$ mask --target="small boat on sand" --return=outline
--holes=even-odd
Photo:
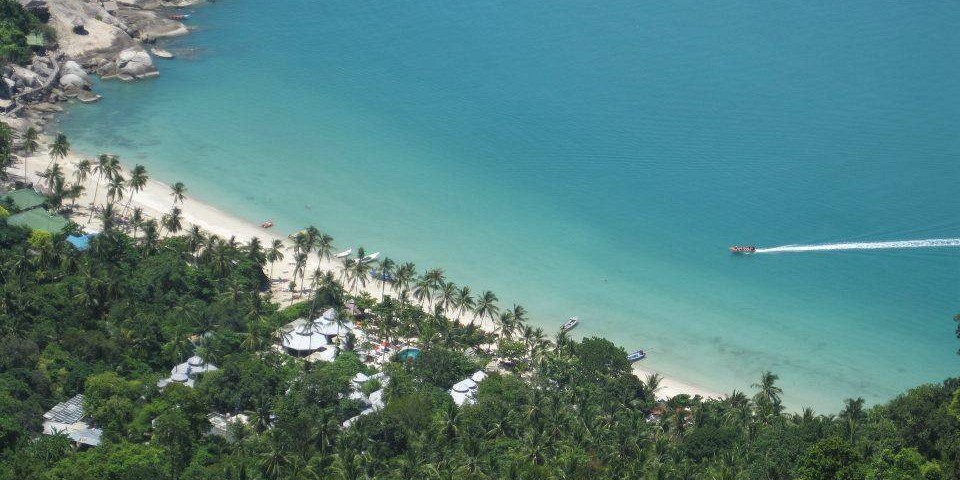
[[[627,355],[627,359],[631,362],[635,362],[643,359],[646,357],[646,353],[642,349],[633,352]]]
[[[261,228],[268,229],[272,227],[274,225],[272,219],[271,219],[264,221],[260,226]]]
[[[151,48],[151,52],[155,57],[166,59],[170,59],[174,58],[174,54],[166,50],[159,48],[155,47]]]
[[[340,259],[344,258],[348,256],[352,253],[352,249],[348,249],[346,250],[341,252],[334,255],[334,258]]]
[[[376,252],[362,258],[360,262],[365,263],[370,262],[375,260],[379,257],[380,253],[381,252]]]
[[[566,332],[576,327],[579,323],[579,318],[575,316],[567,320],[561,327],[561,332]]]
[[[751,245],[733,245],[729,249],[732,254],[752,254],[756,252],[756,247]]]

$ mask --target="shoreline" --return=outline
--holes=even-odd
[[[227,239],[232,238],[245,243],[256,236],[266,247],[275,240],[281,240],[284,245],[284,259],[277,262],[271,282],[271,298],[284,308],[302,299],[305,290],[298,295],[287,288],[293,268],[293,248],[287,237],[280,232],[266,229],[192,197],[187,184],[186,198],[177,206],[182,210],[183,231],[195,225],[206,232]],[[131,208],[138,207],[142,209],[146,219],[160,219],[173,205],[169,185],[151,177],[144,188],[133,196],[132,201],[129,196],[118,202],[121,209],[129,203]],[[648,375],[655,373],[661,375],[660,387],[657,392],[657,397],[666,399],[681,394],[706,398],[724,398],[726,394],[669,375],[660,370],[634,364],[631,371],[644,382]],[[99,182],[98,200],[105,198],[106,182],[100,182],[91,174],[82,184],[85,190],[77,200],[76,210],[69,218],[89,230],[99,228],[96,217],[87,224],[90,203]],[[36,167],[43,167],[51,161],[49,153],[38,153],[26,158],[28,169],[27,182],[40,184],[42,180]],[[72,183],[77,164],[85,155],[78,152],[71,152],[60,162],[66,179]],[[305,272],[312,272],[319,266],[324,270],[338,274],[341,269],[338,262],[331,258],[318,263],[315,255],[311,255],[305,268]],[[367,285],[353,289],[345,288],[353,294],[367,293],[374,298],[379,298],[381,288],[372,278]],[[496,327],[488,317],[482,319],[465,314],[460,323],[467,324],[472,319],[479,328],[489,332],[495,331]],[[22,176],[23,168],[20,164],[10,168],[14,176]],[[43,142],[38,152],[49,151],[49,142]],[[395,297],[397,292],[389,285],[384,292]],[[129,174],[128,165],[122,164],[122,173]],[[337,248],[343,250],[350,247],[341,246]]]

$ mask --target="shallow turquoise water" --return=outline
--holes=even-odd
[[[917,6],[900,2],[735,2],[720,6],[701,2],[559,1],[401,2],[291,1],[281,10],[248,0],[232,0],[204,6],[189,20],[199,31],[168,46],[182,58],[162,62],[159,79],[133,84],[110,82],[96,86],[105,97],[98,105],[73,107],[60,126],[81,152],[118,151],[127,162],[143,162],[161,181],[185,180],[192,194],[252,221],[273,218],[281,231],[316,224],[346,248],[358,245],[425,267],[444,266],[451,280],[498,292],[502,304],[521,303],[550,331],[575,313],[583,320],[577,334],[609,336],[629,349],[648,348],[647,365],[718,390],[747,389],[764,368],[780,374],[788,404],[835,411],[845,397],[860,395],[877,402],[915,384],[960,373],[952,315],[960,311],[960,248],[731,256],[725,250],[733,242],[764,245],[959,237],[960,71],[960,6],[948,3]]]

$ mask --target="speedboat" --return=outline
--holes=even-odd
[[[645,358],[646,357],[646,353],[642,349],[633,352],[627,355],[627,357],[628,361],[633,362],[641,360]]]
[[[379,257],[380,253],[381,252],[376,252],[362,258],[361,261],[363,263],[370,262],[375,260]]]
[[[344,258],[348,256],[352,253],[352,249],[349,249],[334,255],[334,258],[340,259]]]
[[[177,21],[181,21],[186,19],[190,17],[190,14],[173,14],[168,16],[169,19]]]
[[[561,332],[566,332],[572,329],[578,325],[579,321],[578,317],[574,316],[569,319],[561,327]]]
[[[272,219],[271,219],[263,222],[260,226],[265,229],[271,228],[273,226],[273,222]]]
[[[756,252],[756,247],[751,245],[734,245],[729,248],[730,252],[734,254],[751,254]]]

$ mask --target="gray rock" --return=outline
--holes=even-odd
[[[79,75],[72,73],[68,73],[61,76],[59,82],[61,86],[65,87],[80,89],[87,88],[90,84],[90,82]]]
[[[118,75],[122,80],[126,77],[137,78],[144,78],[157,75],[158,73],[149,54],[143,50],[135,48],[129,48],[120,52],[116,61],[116,66],[118,71]]]

